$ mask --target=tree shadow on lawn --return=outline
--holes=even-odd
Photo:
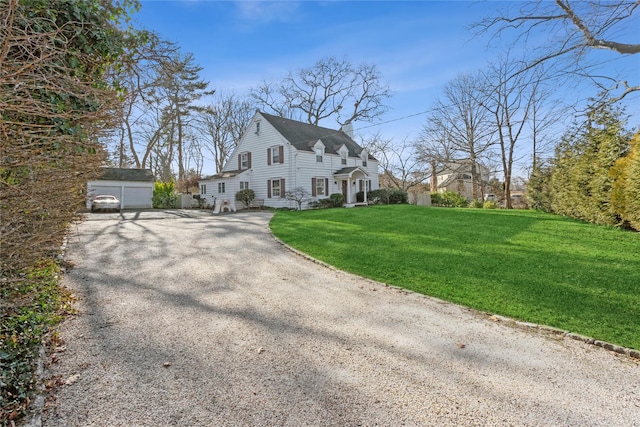
[[[635,348],[640,347],[636,331],[640,329],[640,320],[636,315],[640,306],[640,294],[636,285],[640,282],[640,260],[633,239],[619,240],[625,232],[537,212],[523,212],[407,207],[413,223],[392,209],[380,210],[363,227],[343,222],[340,214],[314,222],[304,221],[305,235],[326,237],[310,239],[297,247],[324,261],[357,274],[485,311],[569,330],[596,338]],[[612,254],[612,241],[619,250]]]

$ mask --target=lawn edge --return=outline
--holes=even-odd
[[[583,342],[632,359],[636,361],[640,361],[640,350],[621,346],[611,343],[565,330],[545,325],[522,321],[496,314],[489,313],[420,293],[394,285],[392,285],[354,274],[317,259],[289,245],[277,237],[270,231],[272,238],[289,251],[297,255],[331,270],[349,274],[383,286],[407,293],[412,293],[425,298],[441,303],[455,305],[470,311],[488,320],[495,322],[500,322],[509,325],[528,330],[534,330]]]

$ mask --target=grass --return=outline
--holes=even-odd
[[[270,223],[273,233],[286,243],[316,258],[352,273],[487,312],[559,328],[631,348],[640,349],[640,234],[602,226],[598,226],[536,211],[429,208],[405,205],[299,211],[278,211]]]

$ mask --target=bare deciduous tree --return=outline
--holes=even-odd
[[[291,72],[280,82],[264,82],[250,92],[258,107],[271,111],[282,117],[298,119],[314,125],[327,118],[333,118],[341,126],[357,121],[370,121],[378,117],[388,109],[383,103],[390,95],[390,89],[382,80],[381,74],[374,65],[364,64],[354,66],[347,59],[325,58],[310,67]]]
[[[482,104],[491,113],[496,128],[504,178],[504,189],[505,207],[511,210],[511,190],[515,149],[532,117],[536,91],[542,83],[535,73],[513,73],[518,64],[507,54],[490,65],[488,70],[485,74],[485,91]]]
[[[479,177],[478,163],[482,156],[486,155],[494,143],[495,127],[492,123],[488,110],[481,104],[484,97],[482,79],[477,75],[464,74],[457,77],[446,85],[444,89],[444,98],[437,100],[424,126],[419,139],[416,143],[416,151],[419,155],[420,160],[427,161],[431,164],[440,164],[452,161],[467,161],[471,164],[472,198],[478,201],[480,197],[482,183]]]
[[[399,142],[389,139],[382,138],[378,133],[366,141],[363,141],[363,145],[379,162],[379,166],[385,179],[390,185],[403,191],[407,191],[412,188],[421,184],[428,178],[429,174],[428,170],[415,151],[415,145],[409,142],[406,138]]]
[[[286,192],[284,197],[288,200],[295,202],[298,210],[302,210],[302,204],[311,200],[311,196],[308,192],[304,187],[297,187],[292,190]]]
[[[586,55],[594,49],[609,50],[623,55],[640,54],[640,44],[637,39],[639,25],[637,12],[640,5],[640,1],[581,1],[555,0],[553,1],[527,1],[515,10],[509,7],[513,4],[505,3],[508,10],[501,12],[498,16],[482,20],[473,27],[480,33],[491,33],[496,38],[507,36],[510,31],[516,31],[515,45],[527,44],[541,36],[548,35],[545,41],[538,45],[529,47],[534,56],[524,64],[521,70],[527,70],[543,64],[553,65],[558,76],[570,75],[589,78],[599,86],[603,97],[598,102],[618,102],[630,93],[640,91],[640,86],[612,75],[604,76],[598,70],[599,64],[592,61]],[[621,41],[626,37],[637,40],[630,43]]]
[[[204,139],[203,144],[213,156],[217,173],[221,171],[249,124],[252,117],[253,109],[250,103],[232,93],[230,94],[221,94],[214,97],[212,102],[199,113],[200,131]]]

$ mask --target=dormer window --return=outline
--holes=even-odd
[[[340,153],[341,159],[341,163],[342,165],[346,165],[347,163],[347,159],[348,153],[345,151],[341,151]]]
[[[362,162],[362,166],[364,167],[368,167],[367,166],[368,155],[366,151],[363,151],[361,155]]]
[[[315,154],[317,163],[322,163],[325,152],[325,146],[321,140],[319,140],[313,145],[313,150]]]

